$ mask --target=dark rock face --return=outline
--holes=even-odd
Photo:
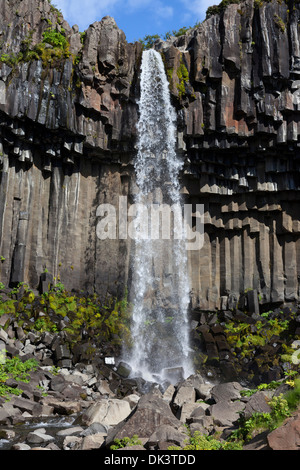
[[[178,149],[185,161],[182,183],[186,203],[205,204],[205,243],[201,250],[189,252],[192,305],[203,309],[230,308],[246,289],[257,290],[263,302],[298,301],[300,260],[299,239],[299,156],[298,129],[300,54],[298,34],[299,4],[292,1],[290,5],[273,1],[257,7],[252,0],[231,5],[219,14],[214,15],[184,36],[157,43],[155,47],[162,53],[169,79],[173,102],[178,112]],[[0,24],[2,45],[1,54],[17,55],[30,37],[31,49],[42,40],[42,34],[51,24],[64,31],[70,44],[68,57],[46,64],[41,60],[0,63],[0,157],[2,164],[0,192],[0,229],[1,280],[4,284],[25,281],[36,288],[45,269],[68,287],[115,293],[121,292],[130,280],[130,240],[99,240],[96,235],[97,207],[102,203],[109,203],[118,208],[119,195],[128,196],[128,203],[135,190],[132,163],[135,153],[139,90],[139,72],[142,52],[140,43],[129,44],[113,19],[106,17],[90,26],[83,36],[76,26],[70,27],[50,4],[33,0],[13,1],[0,0],[2,14]]]

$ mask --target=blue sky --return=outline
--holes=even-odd
[[[86,30],[90,24],[96,21],[100,21],[104,16],[108,15],[114,17],[119,28],[123,30],[129,43],[149,35],[157,34],[162,35],[169,31],[176,30],[184,26],[194,26],[197,21],[204,21],[206,9],[214,3],[220,3],[213,0],[84,0],[53,0],[52,3],[61,10],[65,18],[72,27],[75,23],[79,26],[80,32]]]

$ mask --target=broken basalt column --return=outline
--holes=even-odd
[[[127,196],[129,205],[136,190],[132,161],[136,153],[136,125],[138,117],[139,82],[142,47],[140,43],[130,44],[113,19],[106,17],[90,26],[84,34],[66,23],[59,12],[47,2],[35,0],[0,1],[1,12],[0,95],[0,237],[1,281],[6,285],[24,281],[36,288],[45,269],[69,288],[95,290],[99,292],[122,293],[131,280],[130,239],[99,240],[96,231],[98,221],[97,208],[102,203],[112,204],[118,209],[119,195]],[[185,203],[204,204],[205,235],[203,249],[188,252],[192,307],[208,310],[233,307],[244,291],[257,290],[262,303],[298,301],[299,297],[300,251],[299,168],[300,52],[298,30],[300,7],[298,3],[246,1],[219,10],[185,35],[156,43],[155,47],[162,54],[178,119],[178,151],[185,163],[181,178]],[[44,56],[20,60],[19,52],[39,46],[50,23],[58,30],[64,32],[69,44],[68,53],[47,62]]]

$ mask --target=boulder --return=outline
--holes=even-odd
[[[188,420],[188,423],[195,422],[197,422],[201,417],[202,419],[204,415],[205,417],[205,409],[197,403],[196,402],[196,407],[194,408],[190,414],[190,416]]]
[[[261,433],[260,433],[248,442],[243,446],[243,450],[256,450],[254,451],[261,450],[271,450],[270,446],[268,444],[268,435],[269,431],[265,431]]]
[[[185,385],[179,388],[173,400],[173,407],[176,409],[181,408],[184,404],[189,403],[195,403],[196,399],[196,393],[194,387]]]
[[[240,391],[244,388],[237,382],[231,382],[227,383],[222,383],[214,386],[211,391],[211,395],[213,399],[214,399],[216,403],[220,402],[230,402],[241,398]]]
[[[232,402],[224,401],[218,401],[218,403],[211,405],[208,409],[210,416],[212,416],[214,423],[219,426],[230,427],[238,421],[240,413],[244,410],[246,404],[239,401]]]
[[[16,443],[15,445],[14,443],[11,449],[14,450],[31,450],[31,448],[28,444],[22,443]]]
[[[201,417],[200,416],[194,417],[192,418],[192,422],[190,422],[189,427],[191,434],[193,434],[197,431],[203,434],[209,435],[213,432],[214,428],[215,430],[213,417],[205,415]]]
[[[174,429],[172,425],[159,425],[156,429],[151,435],[146,443],[146,447],[152,449],[157,447],[160,441],[167,442],[170,446],[174,445],[182,447],[185,445],[188,440],[188,436],[186,431],[184,427],[178,429]]]
[[[128,401],[129,405],[130,405],[131,409],[135,408],[135,407],[138,403],[140,399],[140,396],[136,394],[131,394],[125,397],[124,398],[125,401]]]
[[[31,414],[33,416],[39,416],[41,413],[42,409],[42,405],[31,400],[21,397],[13,397],[10,402],[14,407],[19,409],[22,412],[27,412]]]
[[[71,436],[66,436],[64,439],[62,447],[63,447],[63,450],[78,450],[83,440],[83,438],[78,436],[73,435]]]
[[[268,444],[272,450],[300,450],[300,413],[298,410],[293,417],[289,418],[279,427],[267,435]]]
[[[92,434],[84,437],[81,442],[78,448],[78,450],[85,450],[99,449],[103,444],[105,440],[106,434],[102,433],[95,433],[97,434]]]
[[[94,423],[100,423],[107,426],[115,426],[122,421],[128,417],[131,412],[131,408],[129,402],[125,400],[113,399],[102,399],[97,402],[89,407],[82,415],[78,420],[83,424],[89,426]]]
[[[59,399],[53,398],[49,396],[49,397],[44,398],[43,402],[49,406],[53,407],[54,411],[54,413],[56,413],[60,415],[69,415],[76,414],[80,412],[82,408],[81,406],[81,402],[77,401],[64,401]]]
[[[83,432],[83,428],[80,426],[76,426],[58,431],[56,435],[62,437],[76,435],[80,434]]]
[[[16,434],[15,433],[13,430],[7,429],[0,429],[0,439],[4,439],[8,440],[14,438]]]
[[[53,377],[50,383],[50,388],[51,390],[60,392],[63,391],[66,386],[66,381],[63,375],[59,374],[58,375]]]
[[[46,429],[42,428],[40,429],[36,429],[35,431],[31,432],[27,435],[27,439],[26,439],[28,443],[37,444],[43,444],[48,443],[52,441],[54,441],[54,437],[50,435],[46,434]]]
[[[247,402],[244,409],[243,413],[246,419],[250,417],[253,413],[257,412],[262,413],[269,413],[271,412],[271,408],[268,404],[268,395],[262,391],[257,391],[259,392],[254,393]]]
[[[120,439],[126,437],[131,437],[136,434],[141,438],[149,438],[155,431],[159,425],[168,425],[177,430],[182,428],[182,424],[173,414],[170,408],[159,391],[155,390],[142,396],[137,405],[130,415],[113,429],[109,430],[106,442],[106,446],[109,447],[116,438]]]
[[[118,364],[117,371],[117,373],[122,377],[126,378],[129,377],[130,373],[131,373],[132,369],[128,364],[122,361]]]
[[[100,423],[95,422],[93,423],[80,433],[80,436],[85,437],[89,435],[102,433],[103,434],[107,435],[107,426],[104,425]]]
[[[177,414],[177,417],[184,423],[188,423],[193,415],[195,411],[199,410],[200,409],[201,410],[200,413],[203,413],[204,416],[205,412],[203,408],[198,406],[200,405],[197,403],[184,403],[181,408],[180,413],[181,414]]]

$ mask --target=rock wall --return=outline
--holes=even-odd
[[[1,280],[4,284],[25,281],[34,287],[38,286],[41,274],[46,270],[70,288],[120,293],[130,281],[130,240],[99,240],[96,235],[97,207],[104,201],[118,206],[119,195],[128,196],[128,203],[136,190],[132,163],[135,155],[136,125],[138,115],[139,73],[142,50],[140,43],[129,44],[113,19],[106,17],[90,26],[84,34],[69,26],[50,3],[33,0],[0,1],[2,15],[0,22],[1,41],[0,72],[0,153],[2,164],[0,192],[0,230]],[[189,252],[192,306],[208,310],[232,307],[244,290],[257,289],[263,303],[295,301],[299,299],[299,277],[300,273],[299,172],[300,48],[298,36],[300,7],[297,3],[247,1],[222,8],[184,36],[155,43],[155,48],[162,53],[170,83],[173,103],[178,113],[178,151],[183,157],[182,190],[186,203],[205,204],[205,242],[202,250]],[[50,26],[65,33],[70,45],[67,55],[45,63],[43,56],[28,60],[10,60],[26,47],[31,50],[42,41],[42,34]]]

